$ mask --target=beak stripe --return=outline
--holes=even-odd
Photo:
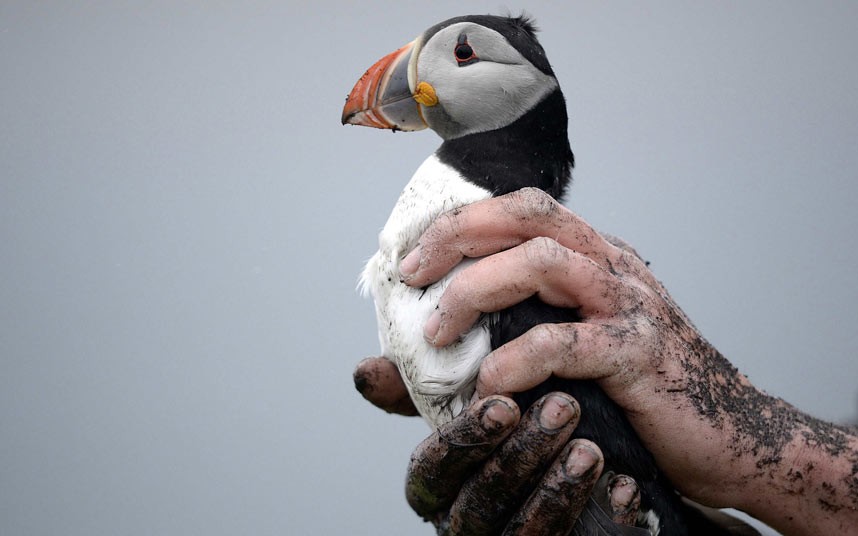
[[[401,130],[420,130],[427,127],[418,106],[413,97],[408,81],[414,41],[383,57],[368,69],[360,78],[347,98],[342,115],[343,124],[361,125],[384,129]]]

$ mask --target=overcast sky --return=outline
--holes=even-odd
[[[420,420],[389,416],[365,403],[352,387],[351,372],[358,359],[378,351],[373,306],[354,291],[358,274],[403,184],[440,142],[434,133],[396,134],[339,125],[343,99],[364,69],[438,21],[466,13],[531,12],[568,101],[577,167],[568,205],[593,224],[632,242],[707,337],[759,386],[826,420],[844,421],[858,416],[858,287],[855,283],[858,182],[858,4],[851,2],[529,2],[526,6],[488,2],[314,2],[42,2],[0,0],[0,493],[0,533],[7,535],[432,534],[403,501],[403,478],[410,451],[429,431]]]

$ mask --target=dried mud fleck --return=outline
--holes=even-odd
[[[801,437],[803,444],[834,459],[846,457],[852,468],[852,474],[844,476],[840,482],[823,482],[817,485],[827,497],[818,498],[818,505],[827,512],[835,513],[844,508],[858,511],[858,455],[850,443],[852,439],[847,429],[802,413],[781,399],[770,396],[751,385],[728,360],[699,336],[682,362],[688,376],[687,395],[699,415],[717,428],[731,431],[733,455],[738,459],[751,455],[756,460],[757,476],[773,477],[776,471],[784,471],[785,447]],[[813,483],[814,463],[808,463],[800,468],[789,468],[786,473],[787,481],[792,485],[788,491],[791,495],[805,493],[808,483]]]

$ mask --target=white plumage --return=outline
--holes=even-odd
[[[401,194],[379,237],[379,250],[368,262],[360,278],[361,290],[373,296],[376,308],[382,354],[394,360],[399,368],[421,415],[436,427],[453,418],[470,400],[480,362],[491,350],[486,320],[465,334],[460,341],[443,348],[435,348],[423,338],[423,328],[455,273],[474,261],[467,260],[438,282],[425,289],[410,288],[400,282],[399,263],[417,244],[419,237],[436,217],[445,211],[491,197],[490,192],[463,179],[459,173],[432,155],[417,170]]]

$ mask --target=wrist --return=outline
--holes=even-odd
[[[858,529],[858,437],[844,429],[805,415],[791,408],[796,420],[791,428],[792,434],[777,459],[768,459],[766,454],[757,457],[738,507],[784,533],[792,535],[817,534],[855,534]]]

